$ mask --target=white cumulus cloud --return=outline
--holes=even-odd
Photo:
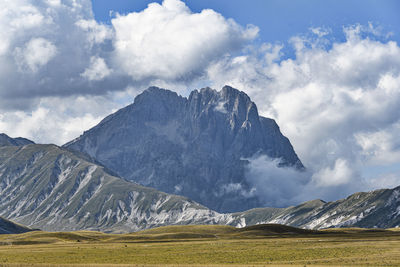
[[[92,57],[90,60],[90,67],[87,68],[81,75],[91,81],[96,81],[101,80],[110,75],[112,71],[109,69],[103,58],[96,57]]]
[[[111,28],[105,25],[101,24],[100,24],[93,19],[87,20],[82,19],[78,21],[75,24],[87,33],[86,36],[91,45],[104,43],[106,40],[110,40],[113,36],[113,32]]]
[[[151,3],[145,10],[124,15],[118,15],[112,22],[116,36],[114,42],[116,57],[123,70],[135,79],[141,79],[158,78],[170,80],[186,80],[201,75],[206,67],[213,61],[228,53],[239,49],[257,36],[258,28],[251,26],[244,28],[232,20],[225,18],[220,14],[208,8],[198,13],[192,13],[188,7],[180,0],[166,0],[161,4]]]
[[[118,103],[117,98],[111,95],[105,96],[74,96],[62,98],[57,97],[53,97],[42,99],[31,112],[19,111],[6,111],[1,113],[0,118],[0,132],[4,132],[13,137],[19,136],[31,139],[37,143],[52,143],[61,145],[79,136],[86,130],[94,126],[98,123],[106,116],[129,103],[129,102]]]
[[[118,16],[112,20],[112,25],[101,24],[95,21],[90,0],[67,0],[63,1],[53,0],[17,0],[2,2],[0,12],[0,89],[0,110],[20,110],[33,111],[42,98],[58,96],[87,95],[104,95],[110,92],[124,91],[128,87],[142,88],[147,86],[164,84],[175,85],[179,88],[187,88],[188,84],[196,83],[198,78],[204,74],[204,70],[212,61],[217,60],[226,54],[238,52],[257,36],[258,28],[254,26],[243,27],[231,19],[227,19],[217,12],[207,9],[195,14],[180,0],[165,0],[162,4],[152,3],[142,11]]]
[[[95,21],[90,0],[16,0],[1,2],[0,18],[0,110],[2,115],[0,121],[0,132],[5,132],[13,136],[20,135],[41,142],[53,142],[59,144],[74,138],[100,117],[112,112],[115,107],[119,107],[149,85],[156,85],[170,88],[185,94],[189,84],[196,83],[210,63],[230,53],[238,52],[257,36],[258,28],[253,26],[244,27],[212,10],[205,10],[194,14],[181,0],[165,0],[162,4],[152,3],[142,11],[118,16],[112,20],[112,25],[101,24]],[[73,115],[65,110],[63,103],[73,104],[81,96],[87,98],[91,97],[104,102],[102,113],[92,110],[74,109]],[[110,104],[111,99],[118,101],[114,105]],[[74,127],[74,123],[85,126]],[[91,101],[88,105],[98,105]],[[52,106],[52,102],[60,104]]]

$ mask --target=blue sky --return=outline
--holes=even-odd
[[[183,1],[190,7],[193,12],[199,12],[203,9],[210,8],[220,13],[227,18],[232,18],[241,25],[254,24],[260,28],[260,41],[265,42],[285,42],[295,35],[307,33],[310,27],[324,27],[332,29],[335,38],[343,41],[344,37],[342,30],[342,26],[352,25],[357,23],[366,25],[369,23],[382,27],[385,31],[394,33],[393,39],[399,41],[400,35],[397,31],[400,27],[400,1],[394,0],[253,0],[249,1],[239,0],[189,0],[191,1]],[[151,2],[163,3],[160,1],[123,0],[95,0],[93,3],[93,9],[96,20],[110,24],[110,10],[122,14],[141,11]]]

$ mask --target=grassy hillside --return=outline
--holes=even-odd
[[[115,264],[162,265],[168,264],[173,265],[223,265],[227,264],[246,265],[272,264],[277,265],[332,265],[341,266],[345,265],[400,266],[400,232],[393,230],[338,229],[319,231],[310,231],[279,225],[260,225],[238,229],[228,226],[169,226],[128,234],[108,234],[87,231],[54,233],[48,232],[32,232],[16,235],[0,235],[0,266],[29,266],[26,264],[48,264],[48,266],[58,266],[65,263],[78,265]]]

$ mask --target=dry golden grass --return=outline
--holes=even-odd
[[[53,233],[43,232],[34,232],[17,235],[0,235],[0,266],[12,266],[16,267],[31,266],[87,266],[154,266],[167,265],[171,266],[204,265],[210,266],[227,265],[270,265],[277,266],[281,265],[303,266],[307,265],[336,266],[400,266],[400,231],[365,231],[365,229],[353,229],[329,230],[318,232],[306,232],[282,226],[270,225],[243,229],[237,229],[225,226],[178,226],[159,228],[131,234],[115,235],[92,232]]]

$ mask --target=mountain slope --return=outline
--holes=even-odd
[[[333,227],[346,227],[385,228],[400,227],[400,187],[392,189],[384,189],[367,192],[362,192],[356,193],[344,199],[327,203],[320,200],[309,201],[295,207],[281,208],[263,208],[250,210],[242,213],[233,214],[237,220],[242,219],[243,225],[251,225],[263,223],[276,223],[311,229],[317,229]]]
[[[31,229],[26,227],[15,223],[1,217],[0,218],[0,234],[16,234],[28,232],[33,230]]]
[[[126,179],[170,193],[186,196],[214,210],[221,212],[241,211],[263,205],[252,192],[252,187],[246,179],[247,159],[257,155],[267,155],[272,158],[281,158],[281,166],[291,166],[300,170],[304,168],[287,138],[283,136],[274,120],[259,116],[256,106],[246,94],[226,85],[220,92],[207,88],[192,92],[188,98],[181,97],[174,92],[154,87],[149,88],[135,98],[134,103],[107,117],[95,127],[87,131],[80,137],[66,144],[67,148],[89,154],[104,165]]]
[[[114,176],[103,167],[92,162],[76,153],[71,152],[53,145],[28,145],[26,146],[10,146],[0,147],[0,215],[7,218],[31,227],[52,231],[79,230],[121,231],[126,232],[158,226],[173,224],[208,224],[233,222],[232,216],[219,214],[183,197],[164,193],[129,182]]]
[[[275,223],[311,229],[334,227],[348,227],[387,228],[400,226],[400,188],[379,190],[354,194],[345,199],[332,202],[313,200],[294,207],[282,208],[259,208],[232,214],[220,214],[183,197],[164,193],[132,183],[114,176],[102,166],[94,163],[80,154],[63,149],[53,145],[27,145],[25,146],[10,146],[0,147],[0,216],[34,228],[53,231],[82,230],[97,230],[109,232],[129,232],[158,226],[178,224],[226,224],[240,227],[266,223]],[[0,219],[0,232],[13,232],[4,227],[12,223]]]
[[[19,138],[12,138],[7,135],[3,133],[0,133],[0,146],[21,146],[30,144],[34,144],[34,142],[25,138],[17,137]]]

